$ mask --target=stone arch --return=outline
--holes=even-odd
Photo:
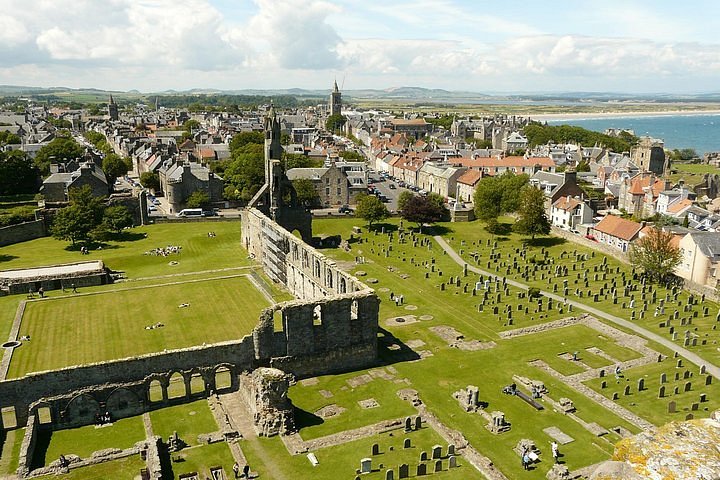
[[[204,394],[207,389],[207,384],[205,379],[202,373],[198,371],[193,371],[190,376],[189,383],[190,391],[190,395],[195,395]]]
[[[70,400],[65,409],[64,422],[82,425],[91,424],[95,422],[96,416],[101,413],[100,405],[98,401],[88,394],[83,393],[78,395],[77,395]]]
[[[167,389],[167,399],[171,399],[184,398],[188,396],[187,390],[186,379],[183,373],[176,371],[170,375],[168,382]]]
[[[140,398],[136,393],[125,387],[119,387],[112,391],[106,401],[106,408],[111,414],[112,418],[120,418],[134,415],[142,413],[142,403]]]
[[[165,378],[153,377],[149,380],[147,390],[147,398],[150,403],[160,402],[167,399],[167,395],[165,387],[167,382]]]
[[[350,319],[353,320],[357,320],[358,318],[358,309],[359,307],[357,299],[353,299],[350,306]]]
[[[299,255],[298,246],[297,244],[293,242],[292,245],[291,249],[292,251],[292,256],[293,260],[297,261],[299,259]]]
[[[334,284],[333,279],[333,272],[331,269],[327,269],[326,274],[326,287],[332,289]]]
[[[227,364],[223,364],[216,367],[214,371],[214,377],[215,391],[220,392],[234,388],[233,387],[233,369],[232,365]]]
[[[347,283],[346,279],[342,276],[341,275],[339,282],[339,287],[338,285],[339,293],[342,294],[347,293]]]
[[[309,255],[307,251],[308,250],[303,249],[303,255],[302,266],[305,268],[309,268],[310,264]]]
[[[319,303],[314,307],[313,312],[313,324],[316,325],[322,325],[322,307]]]
[[[317,278],[321,278],[321,265],[319,260],[318,259],[314,259],[313,268],[313,275]]]

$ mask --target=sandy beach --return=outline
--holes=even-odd
[[[528,116],[533,120],[540,121],[585,120],[607,118],[628,118],[651,117],[676,116],[705,116],[720,115],[720,110],[669,110],[665,111],[609,112],[586,112],[564,113],[542,114],[532,114]]]

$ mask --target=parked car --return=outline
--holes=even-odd
[[[353,210],[348,206],[350,205],[342,205],[342,206],[338,208],[338,213],[345,214],[349,214],[353,213]]]
[[[390,189],[396,189],[396,185],[393,183],[392,182],[389,186]]]

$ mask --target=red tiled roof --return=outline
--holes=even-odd
[[[463,157],[450,159],[453,164],[459,164],[466,167],[473,168],[500,167],[531,167],[537,165],[544,167],[553,167],[556,165],[550,157],[532,157],[526,158],[522,156],[508,156],[503,158],[491,157],[483,157],[471,158]]]
[[[612,215],[606,215],[594,228],[595,230],[606,234],[618,238],[628,241],[632,240],[640,231],[642,227],[641,224]]]
[[[581,204],[582,202],[579,200],[570,196],[560,197],[553,205],[553,207],[563,210],[567,211],[572,210]]]
[[[469,169],[463,173],[459,178],[458,176],[457,182],[460,183],[471,186],[475,186],[483,176],[480,170]]]

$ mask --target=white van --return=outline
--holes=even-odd
[[[196,208],[192,209],[184,209],[177,213],[177,217],[201,217],[202,215],[202,209],[200,208]]]

